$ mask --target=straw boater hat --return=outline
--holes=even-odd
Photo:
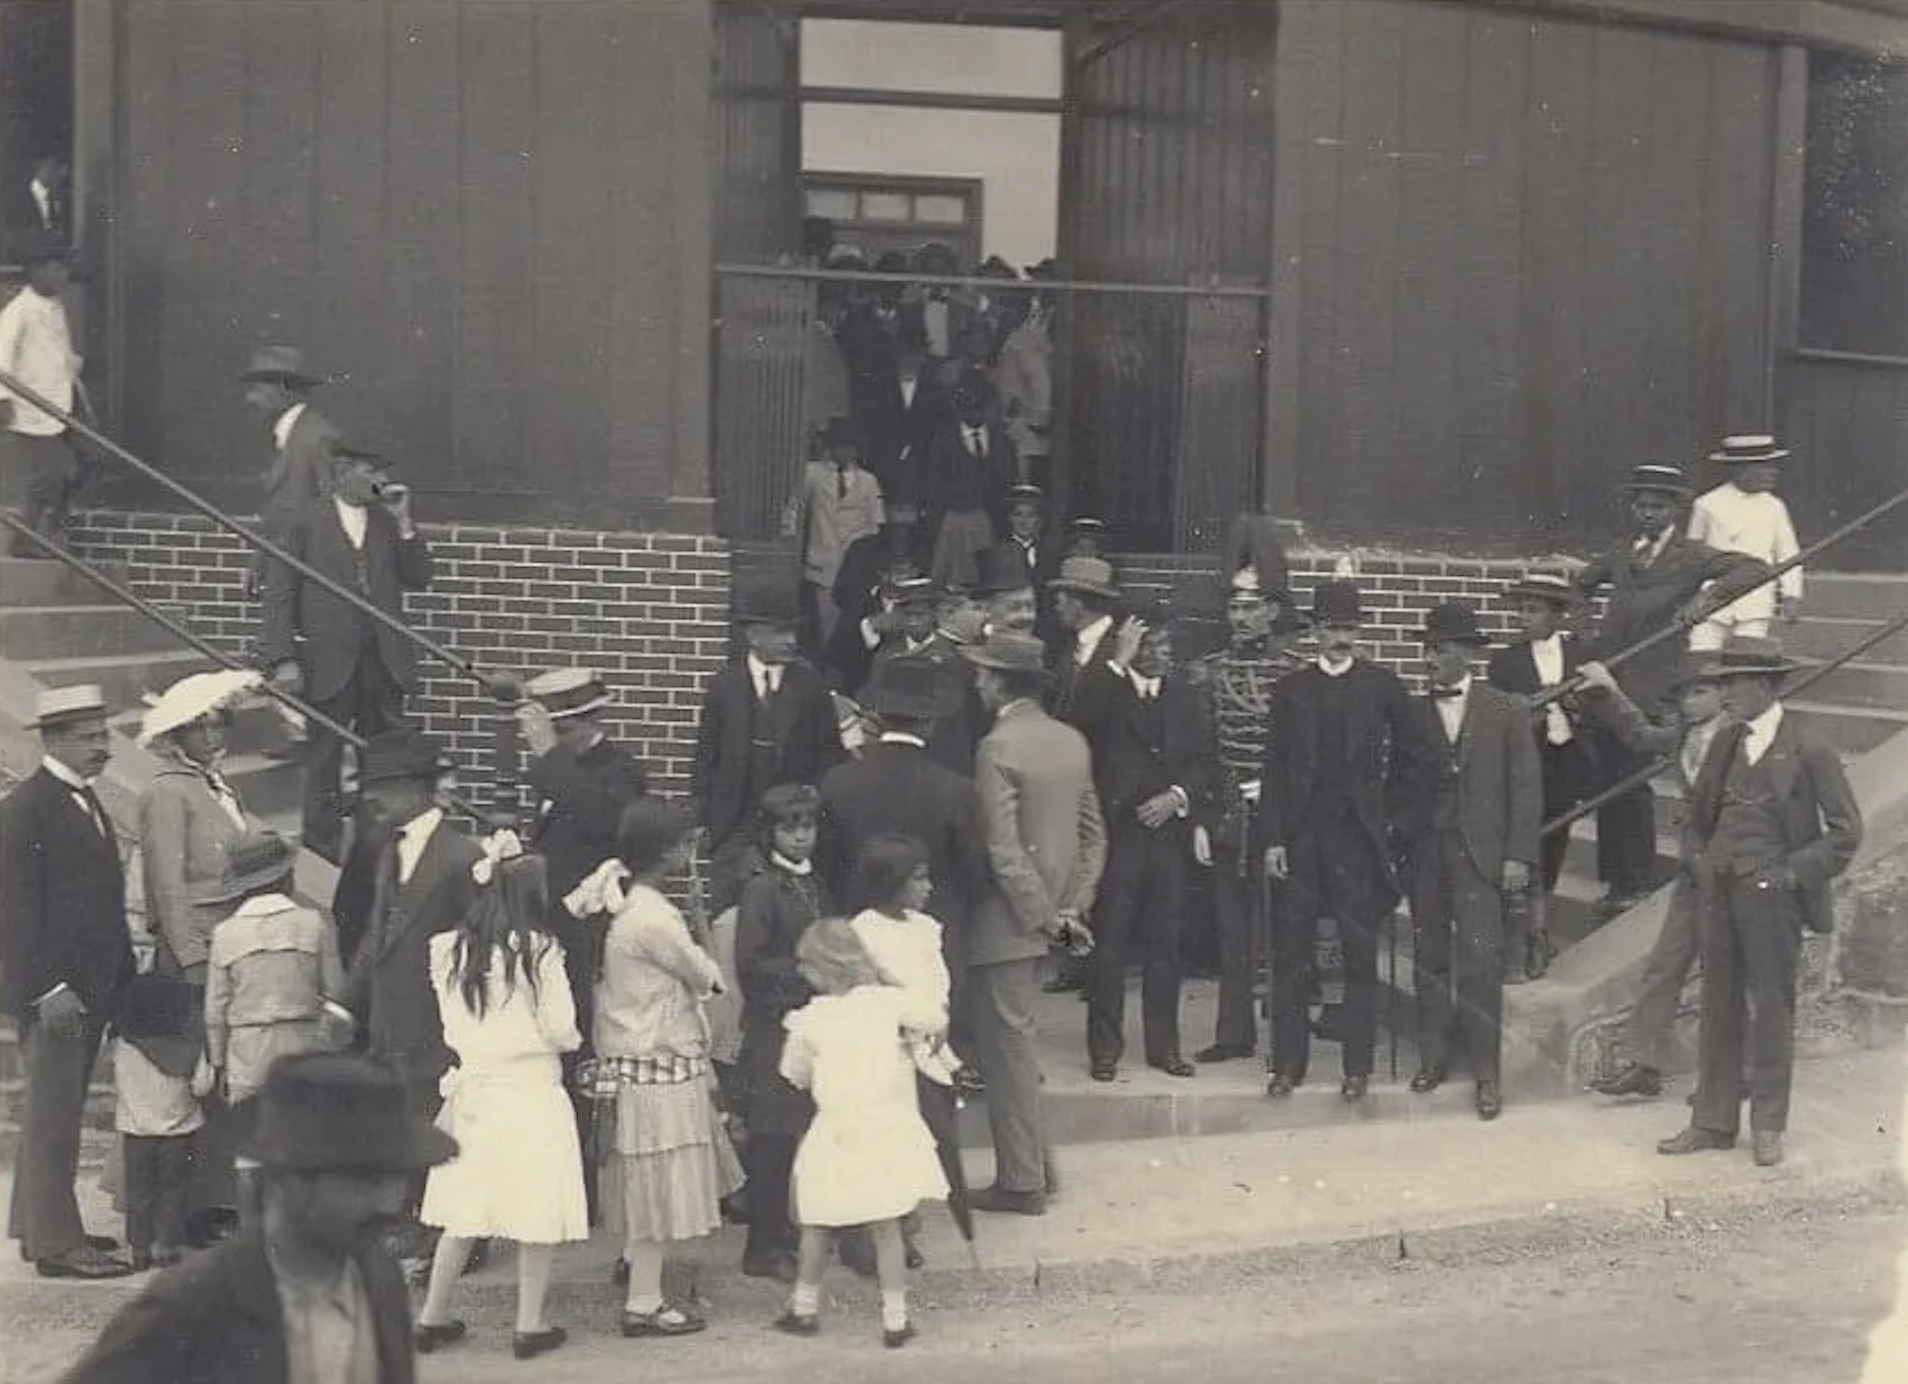
[[[1091,535],[1102,538],[1106,537],[1110,531],[1107,522],[1094,516],[1083,515],[1074,518],[1068,526],[1075,535]]]
[[[242,1151],[267,1169],[313,1172],[340,1169],[388,1172],[412,1172],[441,1164],[456,1156],[457,1143],[414,1110],[405,1087],[387,1067],[364,1057],[330,1053],[305,1053],[279,1058],[268,1071]]]
[[[889,583],[889,591],[897,605],[933,604],[942,599],[945,591],[932,578],[914,571],[896,577]]]
[[[1653,493],[1682,498],[1689,496],[1690,489],[1683,470],[1674,464],[1646,463],[1634,467],[1629,478],[1621,488],[1628,493]]]
[[[1725,438],[1719,450],[1711,453],[1708,460],[1731,466],[1758,463],[1772,463],[1784,461],[1792,455],[1790,451],[1777,445],[1776,439],[1769,435],[1738,435]]]
[[[1491,641],[1478,627],[1476,611],[1469,605],[1461,602],[1444,602],[1433,607],[1428,613],[1423,633],[1424,642],[1431,645],[1453,642],[1478,647],[1487,647]]]
[[[146,747],[162,736],[187,727],[229,706],[232,702],[257,690],[262,684],[262,676],[257,670],[226,670],[191,674],[174,683],[162,693],[152,698],[142,721],[137,743]]]
[[[249,365],[240,377],[242,382],[280,383],[304,387],[320,386],[329,382],[323,377],[309,372],[305,367],[303,352],[299,348],[287,345],[269,345],[256,350]]]
[[[198,902],[209,904],[232,903],[261,888],[283,881],[295,868],[296,851],[291,842],[269,828],[262,828],[237,838],[227,850],[224,869],[218,883],[207,886],[198,896]]]
[[[1566,609],[1576,604],[1580,598],[1579,588],[1566,576],[1555,573],[1532,571],[1506,587],[1505,598],[1513,602],[1528,599],[1546,601],[1561,609]]]
[[[36,694],[34,718],[23,728],[30,730],[44,730],[80,721],[106,717],[108,710],[102,689],[98,685],[83,684],[49,689]]]
[[[1047,504],[1045,493],[1038,485],[1028,482],[1017,482],[1009,488],[1006,499],[1006,509],[1011,509],[1020,504],[1030,504],[1044,510]]]
[[[613,698],[603,680],[595,671],[581,668],[563,668],[546,671],[530,679],[524,686],[525,697],[541,705],[553,720],[579,716],[612,705]]]
[[[1099,557],[1070,556],[1062,562],[1059,573],[1049,584],[1055,590],[1094,595],[1110,600],[1118,599],[1119,593],[1114,583],[1114,571],[1110,563]]]

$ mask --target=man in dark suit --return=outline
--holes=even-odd
[[[1586,654],[1606,664],[1619,650],[1664,628],[1694,629],[1710,613],[1759,583],[1770,569],[1757,559],[1712,548],[1685,538],[1680,520],[1691,491],[1679,467],[1651,464],[1636,467],[1625,487],[1636,534],[1628,544],[1590,563],[1577,574],[1577,586],[1588,597],[1607,586],[1611,591],[1599,629]],[[1598,813],[1598,868],[1609,886],[1607,910],[1621,912],[1653,887],[1657,848],[1652,790],[1645,784],[1605,805]],[[1681,667],[1686,639],[1667,638],[1613,669],[1625,694],[1650,717],[1671,714],[1671,686]],[[1598,743],[1599,768],[1605,783],[1619,782],[1647,762],[1607,736]]]
[[[57,153],[46,150],[32,160],[31,175],[23,181],[10,182],[4,192],[4,230],[8,240],[0,249],[9,257],[18,256],[20,244],[40,235],[70,242],[73,235],[70,205],[70,173],[65,159]]]
[[[935,535],[930,571],[934,579],[950,589],[970,589],[978,577],[977,558],[1001,539],[996,527],[1020,468],[1011,441],[994,410],[992,388],[981,370],[967,369],[951,391],[949,409],[927,439],[922,480],[923,520]]]
[[[918,659],[901,658],[881,664],[862,699],[862,706],[880,721],[881,735],[858,759],[838,764],[822,777],[817,862],[835,900],[846,900],[858,853],[875,836],[898,833],[918,839],[928,850],[933,892],[923,910],[941,923],[943,947],[951,979],[950,1038],[957,1052],[971,1056],[971,1030],[966,1003],[969,919],[990,881],[979,797],[972,779],[936,762],[927,747],[931,727],[962,709],[961,696],[940,671]]]
[[[1258,824],[1266,871],[1284,886],[1283,906],[1274,912],[1271,1075],[1268,1096],[1287,1097],[1304,1079],[1309,1061],[1311,976],[1317,922],[1326,915],[1335,919],[1344,955],[1343,1098],[1355,1102],[1366,1095],[1375,1046],[1378,930],[1401,896],[1394,861],[1397,831],[1423,780],[1428,749],[1423,724],[1398,676],[1357,654],[1364,613],[1358,588],[1346,579],[1326,579],[1314,591],[1311,615],[1320,647],[1316,662],[1282,679],[1274,690]]]
[[[335,449],[342,440],[342,432],[310,403],[312,392],[327,381],[306,369],[302,352],[294,346],[270,345],[257,351],[241,376],[246,406],[271,429],[273,451],[262,480],[261,519],[271,537],[283,531],[295,516],[316,505],[325,492]]]
[[[40,768],[0,802],[0,1011],[16,1022],[25,1084],[21,1139],[12,1190],[8,1232],[42,1277],[110,1278],[131,1272],[130,1265],[110,1256],[114,1241],[85,1234],[74,1192],[85,1098],[101,1042],[135,969],[125,906],[125,886],[115,833],[91,785],[110,757],[105,701],[99,687],[78,686],[41,693],[35,720],[45,753]]]
[[[1108,662],[1086,669],[1077,688],[1074,710],[1091,749],[1094,778],[1107,832],[1107,865],[1094,922],[1095,950],[1089,962],[1087,1042],[1092,1079],[1113,1081],[1124,1047],[1125,974],[1128,955],[1137,950],[1143,967],[1142,1008],[1145,1063],[1173,1077],[1192,1077],[1196,1069],[1182,1057],[1179,1032],[1180,940],[1193,814],[1207,798],[1210,773],[1199,694],[1173,670],[1169,609],[1157,603],[1143,606],[1121,624]]]
[[[1426,702],[1427,737],[1434,748],[1422,796],[1411,810],[1411,890],[1420,1069],[1410,1084],[1415,1093],[1434,1091],[1448,1076],[1448,1053],[1455,1044],[1463,1050],[1475,1083],[1474,1104],[1480,1119],[1493,1120],[1501,1111],[1500,1059],[1505,947],[1505,900],[1530,888],[1542,817],[1542,788],[1537,745],[1529,733],[1527,712],[1514,697],[1473,678],[1472,660],[1488,644],[1469,605],[1446,602],[1431,609],[1423,636],[1430,687]]]
[[[863,536],[849,546],[836,579],[834,597],[839,613],[823,656],[833,686],[847,696],[857,693],[872,669],[875,653],[899,622],[892,586],[901,576],[920,572],[926,567],[913,536],[912,519],[904,523],[891,517],[880,533]]]
[[[1804,933],[1833,931],[1832,881],[1849,866],[1862,840],[1863,819],[1836,750],[1818,733],[1800,723],[1779,700],[1782,681],[1797,669],[1769,639],[1738,638],[1703,668],[1722,681],[1725,703],[1737,722],[1719,733],[1704,762],[1688,809],[1704,922],[1701,931],[1703,980],[1698,1084],[1690,1126],[1657,1146],[1662,1154],[1677,1155],[1732,1147],[1739,1131],[1746,1056],[1754,1162],[1766,1168],[1781,1163],[1790,1102],[1798,960]]]
[[[742,648],[711,680],[702,699],[692,771],[692,792],[711,859],[708,910],[715,917],[740,900],[745,861],[753,841],[757,807],[767,789],[782,783],[817,783],[826,771],[845,757],[833,697],[818,671],[798,657],[799,591],[794,574],[758,569],[737,575],[733,605]]]
[[[1063,560],[1058,574],[1048,585],[1053,594],[1057,623],[1064,632],[1061,649],[1056,651],[1048,711],[1061,721],[1077,725],[1073,711],[1077,687],[1088,670],[1109,660],[1119,597],[1111,564],[1101,557],[1071,555]]]
[[[873,670],[877,680],[885,666],[901,660],[929,667],[942,685],[940,701],[947,708],[926,730],[929,752],[936,761],[964,776],[971,775],[975,744],[984,727],[983,713],[975,701],[972,672],[953,642],[940,630],[940,611],[947,597],[932,579],[911,571],[890,581],[891,623],[874,655]]]
[[[928,441],[947,414],[947,392],[931,370],[918,324],[903,323],[891,360],[876,367],[876,376],[866,393],[859,423],[867,451],[864,460],[878,478],[889,517],[905,514],[911,524],[925,504],[925,461]]]
[[[304,697],[318,710],[367,739],[402,723],[402,700],[417,687],[416,652],[409,639],[280,562],[267,562],[261,599],[260,656],[276,686]],[[278,539],[291,554],[392,617],[403,619],[403,592],[427,587],[433,570],[429,549],[413,523],[408,490],[391,486],[371,460],[330,452],[323,499],[288,517]],[[336,862],[342,833],[341,739],[319,726],[312,725],[303,816],[304,844]]]
[[[1007,538],[996,551],[1015,560],[1024,576],[1023,588],[1001,588],[997,584],[1005,578],[1005,572],[993,564],[1002,560],[983,553],[981,561],[982,585],[995,584],[996,590],[1024,589],[1030,594],[1034,608],[1034,632],[1051,647],[1060,634],[1050,584],[1058,574],[1063,553],[1060,539],[1046,532],[1047,507],[1045,497],[1038,485],[1022,482],[1009,489],[1006,508]]]
[[[1529,698],[1573,682],[1585,659],[1577,642],[1563,626],[1579,599],[1576,587],[1567,577],[1534,571],[1508,589],[1505,596],[1517,606],[1524,638],[1490,655],[1487,680],[1498,690]],[[1544,820],[1554,820],[1595,791],[1595,761],[1589,748],[1596,726],[1581,724],[1573,699],[1559,698],[1532,712],[1532,727],[1542,775]],[[1523,940],[1523,956],[1506,964],[1535,980],[1543,974],[1552,956],[1546,921],[1547,902],[1558,885],[1569,843],[1568,832],[1556,832],[1541,839],[1541,890],[1534,890],[1529,937],[1506,939],[1512,953]]]
[[[403,1086],[371,1061],[335,1054],[303,1054],[280,1059],[267,1076],[247,1154],[262,1165],[263,1223],[164,1273],[114,1316],[91,1349],[65,1378],[67,1384],[255,1384],[259,1381],[376,1380],[378,1384],[412,1384],[415,1374],[409,1293],[399,1268],[379,1245],[382,1233],[401,1209],[409,1181],[455,1155],[456,1144],[408,1107]]]

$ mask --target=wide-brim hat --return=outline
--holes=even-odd
[[[257,670],[224,669],[192,674],[176,682],[152,699],[141,724],[137,742],[146,747],[162,736],[189,726],[224,709],[236,700],[254,692],[263,684],[262,676]]]
[[[390,458],[384,452],[364,446],[339,442],[334,444],[331,450],[334,458],[343,461],[363,463],[381,469],[388,469],[391,464]]]
[[[618,854],[633,873],[641,874],[653,869],[696,828],[695,814],[687,805],[677,800],[652,795],[639,798],[624,809],[618,828]]]
[[[1016,631],[990,629],[984,641],[976,646],[965,647],[960,650],[963,657],[980,667],[1010,672],[1037,673],[1044,671],[1046,650],[1043,642],[1033,635]]]
[[[973,647],[984,642],[989,626],[987,614],[982,610],[970,605],[948,612],[937,624],[937,633],[956,647]]]
[[[1110,563],[1101,558],[1075,555],[1064,559],[1058,574],[1049,584],[1054,590],[1094,595],[1109,600],[1117,599],[1119,595],[1115,582],[1114,571]]]
[[[1787,677],[1806,666],[1785,656],[1776,640],[1764,637],[1735,636],[1721,649],[1703,659],[1701,664],[1707,676],[1718,680],[1744,676]]]
[[[372,736],[360,755],[359,780],[361,785],[407,780],[435,780],[455,766],[434,741],[413,728],[399,728]]]
[[[1047,504],[1047,497],[1041,487],[1030,482],[1017,482],[1010,486],[1006,496],[1005,506],[1008,510],[1019,504],[1029,504],[1037,506],[1044,510]]]
[[[1489,645],[1492,640],[1479,628],[1477,613],[1470,605],[1462,602],[1444,602],[1435,606],[1428,612],[1422,636],[1427,644],[1457,643],[1481,647]]]
[[[1560,608],[1570,608],[1581,600],[1581,592],[1570,578],[1561,574],[1545,572],[1529,572],[1506,588],[1505,599],[1514,602],[1530,599],[1548,602]]]
[[[414,1110],[405,1086],[388,1067],[358,1055],[306,1052],[281,1058],[271,1065],[250,1116],[251,1127],[239,1150],[266,1168],[289,1171],[355,1170],[409,1173],[444,1163],[457,1155],[457,1143]]]
[[[267,828],[246,833],[233,841],[227,850],[224,868],[219,880],[198,893],[198,901],[207,904],[231,903],[286,878],[296,867],[296,847],[276,831]]]
[[[902,606],[938,603],[945,594],[943,587],[928,576],[915,572],[910,572],[896,577],[888,583],[888,593],[895,603]]]
[[[1713,654],[1695,655],[1684,651],[1668,684],[1670,692],[1676,693],[1697,682],[1715,683],[1721,681],[1721,674]]]
[[[102,687],[90,683],[46,689],[36,695],[34,716],[23,728],[30,730],[44,730],[67,724],[96,718],[104,719],[109,713]]]
[[[1681,498],[1690,495],[1690,487],[1682,468],[1670,464],[1646,463],[1634,467],[1629,478],[1621,488],[1628,493],[1659,493]]]
[[[1311,623],[1318,625],[1360,625],[1365,621],[1361,594],[1357,585],[1349,579],[1333,577],[1321,580],[1313,589],[1310,616]]]
[[[879,717],[929,722],[952,713],[961,705],[960,690],[932,663],[919,657],[901,656],[878,664],[871,682],[859,693],[860,706]]]
[[[1710,461],[1732,466],[1759,463],[1777,463],[1788,459],[1792,455],[1790,450],[1779,446],[1772,435],[1738,435],[1725,438],[1719,450],[1709,454]]]
[[[542,706],[554,721],[590,713],[612,704],[613,698],[605,682],[595,671],[581,668],[564,668],[546,671],[530,679],[523,688],[526,697]]]
[[[734,583],[733,606],[734,618],[737,623],[789,627],[797,625],[801,618],[799,584],[794,573],[763,569],[738,573]]]
[[[309,371],[305,365],[303,353],[299,348],[286,345],[268,345],[255,351],[247,368],[239,375],[242,382],[282,383],[309,387],[327,384],[326,378]]]
[[[977,581],[971,589],[973,595],[981,597],[1034,588],[1035,580],[1025,558],[1015,544],[998,544],[977,554]]]

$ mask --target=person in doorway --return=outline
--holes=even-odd
[[[1102,519],[1089,515],[1081,515],[1074,518],[1069,526],[1069,547],[1066,556],[1075,557],[1108,558],[1110,553],[1111,534],[1108,524]]]
[[[1861,812],[1835,748],[1784,708],[1781,683],[1797,669],[1771,640],[1739,638],[1705,666],[1722,683],[1724,700],[1736,723],[1721,732],[1703,765],[1688,808],[1702,909],[1702,1008],[1698,1084],[1690,1126],[1657,1146],[1662,1155],[1680,1155],[1733,1146],[1740,1128],[1745,1060],[1754,1162],[1764,1168],[1782,1163],[1792,1083],[1797,970],[1804,933],[1833,930],[1830,884],[1851,862],[1864,834]]]
[[[1212,790],[1192,836],[1195,860],[1211,870],[1222,954],[1214,1042],[1196,1054],[1195,1061],[1207,1063],[1249,1058],[1256,1055],[1258,1032],[1252,1003],[1270,923],[1262,914],[1270,898],[1260,866],[1251,858],[1263,790],[1262,773],[1275,687],[1304,664],[1290,652],[1290,643],[1305,626],[1288,591],[1266,589],[1256,568],[1246,567],[1231,575],[1226,614],[1230,637],[1227,647],[1198,662],[1191,671],[1192,685],[1202,694]]]
[[[26,270],[26,286],[0,308],[0,368],[68,416],[79,402],[82,359],[74,345],[63,297],[71,278],[70,251],[63,240],[40,231],[24,238],[18,254]],[[21,519],[48,543],[64,544],[71,506],[83,479],[81,461],[66,423],[0,384],[0,426],[4,426],[4,450],[0,450],[0,478],[9,478],[6,494],[9,503],[22,499]],[[40,556],[40,548],[15,532],[10,547],[14,556]]]
[[[1631,541],[1578,571],[1577,588],[1588,598],[1609,587],[1609,596],[1599,628],[1585,653],[1604,663],[1639,640],[1674,626],[1688,631],[1767,576],[1768,566],[1758,559],[1691,541],[1680,532],[1678,520],[1690,494],[1680,467],[1648,463],[1635,468],[1624,487],[1636,532]],[[1653,795],[1647,783],[1606,803],[1597,816],[1598,869],[1608,886],[1603,909],[1613,917],[1647,894],[1654,885],[1657,850]],[[1663,639],[1613,669],[1626,695],[1653,718],[1669,711],[1670,685],[1681,667],[1680,640]],[[1603,784],[1614,784],[1632,775],[1645,762],[1610,737],[1600,737],[1595,749]]]
[[[923,492],[927,520],[935,534],[931,575],[946,588],[969,589],[978,579],[977,557],[999,540],[995,526],[1020,469],[1011,441],[990,408],[991,387],[980,370],[965,370],[952,392],[952,413],[931,436],[924,465]]]
[[[1517,607],[1523,638],[1491,655],[1487,680],[1497,689],[1526,698],[1550,692],[1574,681],[1583,661],[1580,646],[1565,626],[1578,601],[1577,587],[1564,575],[1533,571],[1509,588],[1505,595]],[[1544,789],[1543,814],[1545,821],[1555,820],[1594,792],[1595,766],[1573,699],[1560,697],[1535,710],[1532,717]],[[1540,889],[1534,890],[1529,937],[1507,939],[1513,955],[1506,959],[1510,968],[1534,980],[1544,974],[1554,954],[1547,927],[1548,904],[1557,889],[1569,842],[1567,831],[1545,835],[1540,845]],[[1519,941],[1523,942],[1523,956],[1514,956]]]
[[[917,325],[904,324],[890,354],[883,358],[857,421],[865,451],[863,459],[879,480],[888,517],[914,526],[925,503],[926,456],[929,440],[942,424],[947,410],[947,392],[929,367],[925,344]]]
[[[1059,634],[1049,585],[1058,572],[1061,561],[1060,543],[1046,533],[1047,506],[1044,492],[1036,484],[1020,482],[1009,489],[1006,507],[1007,538],[998,546],[1023,566],[1028,589],[1033,593],[1036,613],[1035,632],[1051,646]],[[989,565],[989,555],[982,554],[981,566],[983,583],[996,570]]]
[[[1543,809],[1540,759],[1524,710],[1512,696],[1474,677],[1474,664],[1488,643],[1470,606],[1452,601],[1430,610],[1423,635],[1428,679],[1429,763],[1421,797],[1412,810],[1410,873],[1420,1068],[1410,1084],[1417,1094],[1432,1092],[1448,1078],[1451,1050],[1462,1051],[1474,1081],[1474,1105],[1480,1120],[1494,1120],[1502,1109],[1500,1074],[1506,899],[1531,887]]]
[[[1429,747],[1418,712],[1398,675],[1357,654],[1365,614],[1357,586],[1347,579],[1331,578],[1314,588],[1311,618],[1320,643],[1316,662],[1287,676],[1275,688],[1262,780],[1258,847],[1269,875],[1283,885],[1284,897],[1274,916],[1271,1016],[1273,1035],[1268,1096],[1286,1098],[1304,1081],[1309,1066],[1311,977],[1317,923],[1325,915],[1334,918],[1345,958],[1342,1097],[1354,1103],[1366,1096],[1376,1040],[1378,932],[1402,895],[1393,855],[1405,812],[1422,791]]]
[[[47,150],[32,158],[30,175],[24,183],[10,183],[5,192],[5,228],[8,238],[6,247],[11,257],[18,257],[17,242],[38,235],[69,241],[73,238],[70,202],[72,177],[66,159],[58,152]]]
[[[256,1126],[246,1150],[264,1169],[261,1223],[200,1258],[167,1271],[115,1315],[64,1384],[251,1384],[259,1379],[412,1384],[415,1377],[409,1296],[403,1276],[379,1243],[400,1212],[410,1180],[456,1153],[454,1142],[408,1108],[404,1086],[376,1063],[352,1056],[313,1053],[287,1057],[274,1065],[259,1103]]]
[[[1109,661],[1112,651],[1115,616],[1120,598],[1111,564],[1100,558],[1072,555],[1063,561],[1057,576],[1050,582],[1057,622],[1065,634],[1065,651],[1057,656],[1049,709],[1056,718],[1076,725],[1074,713],[1078,688],[1089,672]]]
[[[344,440],[340,429],[312,405],[312,394],[329,381],[307,369],[301,349],[288,345],[268,345],[257,350],[241,376],[246,407],[269,428],[273,444],[271,459],[262,477],[260,517],[266,536],[275,538],[287,531],[293,520],[316,506],[325,493],[338,445]],[[262,564],[254,573],[262,583]]]
[[[996,369],[996,380],[1005,424],[1021,465],[1024,480],[1039,486],[1050,484],[1054,411],[1052,315],[1054,304],[1051,288],[1038,288],[1030,295],[1026,314],[1005,339]]]
[[[367,740],[402,724],[404,699],[417,689],[416,649],[410,639],[280,561],[265,564],[257,642],[260,659],[275,686],[303,698],[334,721]],[[403,592],[427,588],[434,570],[428,545],[415,526],[408,489],[391,486],[376,462],[334,450],[320,483],[327,500],[290,515],[277,537],[290,554],[395,620],[404,620]],[[343,833],[342,739],[316,723],[311,727],[303,811],[303,844],[334,863],[340,859]]]
[[[805,608],[804,619],[810,635],[805,645],[820,653],[830,642],[840,612],[832,596],[848,547],[859,539],[879,532],[886,519],[879,480],[861,465],[859,444],[847,417],[832,417],[820,432],[821,457],[808,465],[783,514],[783,538],[796,541],[802,555]]]
[[[1788,508],[1775,492],[1782,464],[1792,455],[1770,435],[1730,436],[1708,459],[1729,469],[1730,478],[1693,502],[1687,537],[1693,542],[1752,557],[1774,568],[1796,556],[1800,549]],[[1703,652],[1722,648],[1732,634],[1767,638],[1776,619],[1791,622],[1799,615],[1804,587],[1804,570],[1799,566],[1788,569],[1775,583],[1766,584],[1715,610],[1691,632],[1690,648]]]
[[[80,685],[41,692],[29,729],[38,730],[43,752],[41,766],[0,801],[0,1012],[16,1024],[24,1088],[20,1141],[12,1184],[8,1232],[40,1277],[113,1278],[132,1272],[128,1263],[113,1256],[114,1240],[85,1233],[75,1191],[85,1100],[100,1047],[135,971],[118,837],[93,787],[111,754],[105,697],[98,686]]]

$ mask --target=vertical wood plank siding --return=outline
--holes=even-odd
[[[1298,393],[1277,405],[1298,408],[1297,509],[1325,527],[1523,546],[1613,521],[1613,482],[1635,461],[1686,460],[1725,431],[1763,424],[1774,51],[1751,42],[1457,5],[1291,0],[1282,5],[1277,76],[1306,92],[1276,134],[1280,177],[1300,177]]]
[[[1783,490],[1805,537],[1831,528],[1908,486],[1908,365],[1865,365],[1801,358],[1787,364],[1784,437],[1797,451],[1797,461],[1784,470]],[[1898,511],[1841,543],[1825,566],[1836,570],[1859,569],[1903,570],[1908,544],[1908,522]]]
[[[437,514],[632,523],[682,486],[679,460],[706,447],[706,408],[680,408],[682,389],[705,389],[706,305],[681,293],[678,264],[707,264],[707,247],[683,247],[679,196],[709,197],[707,118],[712,29],[708,0],[485,0],[362,0],[346,5],[273,0],[172,0],[123,6],[119,236],[126,287],[126,433],[137,451],[244,508],[269,443],[241,406],[236,376],[250,350],[266,340],[294,341],[338,381],[321,403],[363,441],[389,451]]]

